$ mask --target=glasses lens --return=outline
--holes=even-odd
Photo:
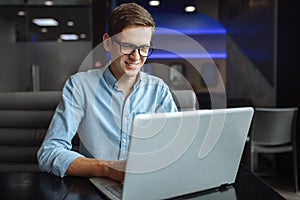
[[[123,43],[121,45],[120,43],[121,53],[122,53],[126,55],[130,54],[135,50],[135,46],[129,44]]]
[[[139,52],[141,56],[145,57],[149,57],[152,53],[153,52],[153,48],[148,46],[143,47],[139,48]]]

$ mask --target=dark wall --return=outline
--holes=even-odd
[[[298,15],[300,8],[300,3],[296,1],[292,0],[287,0],[283,1],[278,1],[278,51],[277,89],[277,107],[289,107],[294,106],[300,108],[300,81],[299,77],[300,73],[300,70],[298,62],[299,54],[299,39],[300,33],[299,28],[299,19]],[[298,171],[300,171],[300,115],[298,110],[298,120],[296,136],[298,155]],[[288,170],[286,165],[282,164],[282,168]],[[298,176],[300,180],[300,175],[298,172]],[[283,159],[283,163],[287,161]]]
[[[219,19],[226,29],[228,37],[227,44],[227,50],[228,54],[227,63],[227,96],[230,98],[245,98],[250,100],[253,102],[253,106],[266,106],[270,107],[276,105],[276,95],[275,91],[276,75],[276,56],[275,52],[276,44],[276,24],[274,23],[276,20],[276,6],[273,0],[262,1],[256,0],[223,0],[219,2]]]
[[[224,1],[220,1],[220,19],[226,28],[229,36],[234,40],[245,55],[250,58],[253,63],[271,85],[274,86],[276,79],[275,74],[276,68],[276,64],[275,60],[276,56],[274,50],[276,47],[276,1],[271,0],[263,1],[255,0],[251,1],[245,0],[226,0]]]
[[[300,106],[300,81],[299,77],[300,73],[299,56],[299,39],[300,35],[299,26],[299,19],[298,14],[300,9],[300,5],[297,1],[291,0],[287,0],[283,1],[279,1],[278,8],[279,13],[278,18],[278,59],[277,82],[277,105],[286,107],[287,106]]]

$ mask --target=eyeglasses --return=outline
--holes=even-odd
[[[141,46],[137,46],[133,44],[128,43],[124,43],[119,41],[114,38],[112,40],[118,44],[119,44],[120,48],[120,52],[125,55],[129,55],[133,53],[136,50],[138,50],[139,55],[143,57],[149,57],[152,53],[154,49],[152,46],[143,45]]]

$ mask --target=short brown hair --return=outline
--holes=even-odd
[[[112,36],[121,32],[125,27],[129,25],[133,25],[149,27],[155,27],[155,23],[153,18],[149,12],[146,9],[139,5],[135,3],[125,3],[127,4],[122,4],[114,9],[113,10],[110,15],[108,21],[108,33],[111,37]]]

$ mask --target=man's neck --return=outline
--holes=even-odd
[[[129,77],[125,75],[124,75],[118,80],[118,84],[119,88],[123,93],[125,97],[126,99],[132,90],[133,88],[133,87],[136,82],[137,78],[137,76],[133,77]]]
[[[118,82],[118,86],[120,90],[124,93],[125,98],[127,98],[127,97],[130,93],[139,76],[139,74],[135,76],[129,76],[125,74],[121,75],[122,74],[119,74],[113,70],[111,64],[110,66],[110,70],[113,75],[117,80]]]

